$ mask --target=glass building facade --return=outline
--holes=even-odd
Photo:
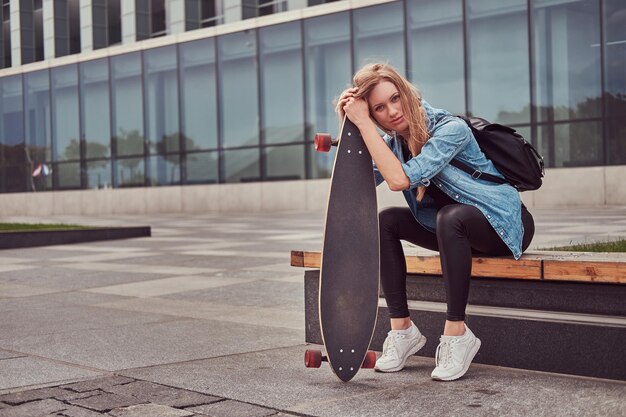
[[[349,85],[352,73],[366,62],[385,61],[396,67],[416,85],[430,105],[511,125],[535,144],[545,158],[547,167],[626,165],[626,3],[622,0],[403,0],[344,11],[177,43],[165,40],[162,46],[117,55],[113,47],[107,56],[89,60],[78,55],[78,62],[59,66],[52,60],[49,67],[0,77],[0,192],[132,187],[327,178],[330,174],[334,154],[317,154],[311,145],[315,131],[337,133],[339,125],[332,101]]]

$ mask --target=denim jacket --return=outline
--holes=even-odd
[[[435,232],[437,209],[432,198],[427,193],[421,202],[416,200],[416,193],[418,185],[429,186],[431,182],[453,199],[461,203],[475,206],[483,213],[491,225],[511,251],[516,260],[522,255],[523,226],[521,219],[521,201],[517,190],[508,184],[499,184],[476,178],[448,163],[455,157],[466,164],[483,172],[502,177],[489,159],[483,154],[469,128],[463,120],[452,115],[447,111],[431,107],[425,100],[421,101],[427,115],[430,138],[422,148],[420,154],[404,161],[400,140],[394,135],[385,135],[383,139],[402,164],[403,169],[410,181],[410,188],[402,192],[416,220],[428,230]],[[377,186],[385,180],[374,165]]]

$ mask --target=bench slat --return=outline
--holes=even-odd
[[[528,256],[524,255],[521,260],[516,261],[511,258],[481,257],[473,257],[472,276],[481,277],[495,277],[529,279],[541,280],[541,260],[532,254]],[[439,257],[438,255],[429,255],[427,256],[406,256],[407,268],[407,273],[414,274],[425,274],[442,275]],[[321,252],[291,251],[291,265],[297,267],[319,268],[321,261]]]
[[[590,282],[626,284],[626,254],[621,253],[554,252],[550,251],[528,251],[517,261],[509,257],[473,257],[472,276],[477,277],[493,277],[517,279]],[[438,254],[421,256],[406,256],[408,274],[442,275]],[[291,265],[296,267],[319,268],[321,261],[321,252],[291,251]]]

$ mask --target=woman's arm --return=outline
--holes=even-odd
[[[402,166],[401,162],[393,153],[381,138],[373,121],[370,116],[367,102],[363,99],[356,99],[349,97],[346,99],[342,96],[346,104],[342,107],[346,115],[359,129],[366,145],[380,173],[385,180],[392,191],[400,191],[409,188],[410,182]]]

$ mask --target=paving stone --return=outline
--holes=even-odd
[[[274,416],[279,413],[277,411],[245,403],[229,400],[207,405],[199,406],[187,409],[188,410],[201,415],[216,417],[259,417]]]
[[[0,360],[0,390],[11,389],[30,386],[57,383],[61,383],[64,381],[75,381],[84,378],[96,378],[102,375],[102,373],[93,371],[87,369],[53,361],[42,358],[28,356],[16,358]],[[0,317],[5,318],[1,313]]]
[[[77,392],[83,392],[92,391],[96,390],[101,389],[105,391],[109,388],[119,385],[127,384],[135,381],[135,379],[130,378],[122,376],[112,376],[74,383],[60,386],[60,388],[67,389]]]
[[[143,403],[142,401],[132,397],[128,397],[116,394],[104,393],[99,395],[77,400],[70,400],[69,402],[74,405],[97,411],[109,411],[116,408],[126,407]]]
[[[115,386],[106,389],[107,391],[129,397],[133,397],[143,402],[150,402],[175,407],[187,407],[213,403],[221,400],[221,398],[207,395],[186,390],[169,387],[145,381],[137,381],[129,384]]]
[[[102,417],[103,414],[83,408],[78,407],[70,405],[66,405],[67,408],[54,414],[51,414],[50,417],[54,416],[57,417]]]
[[[132,406],[124,408],[115,409],[108,413],[110,416],[117,417],[183,417],[194,416],[194,413],[184,410],[173,408],[165,405],[151,404],[144,404],[140,405]]]
[[[0,402],[2,402],[13,406],[32,401],[36,400],[40,400],[54,398],[58,395],[62,395],[66,392],[64,390],[57,387],[52,388],[46,388],[27,391],[17,392],[8,394],[0,395]]]
[[[44,399],[46,400],[33,401],[13,407],[11,407],[0,410],[0,417],[40,417],[52,415],[67,408],[67,405],[59,401],[52,399]]]

